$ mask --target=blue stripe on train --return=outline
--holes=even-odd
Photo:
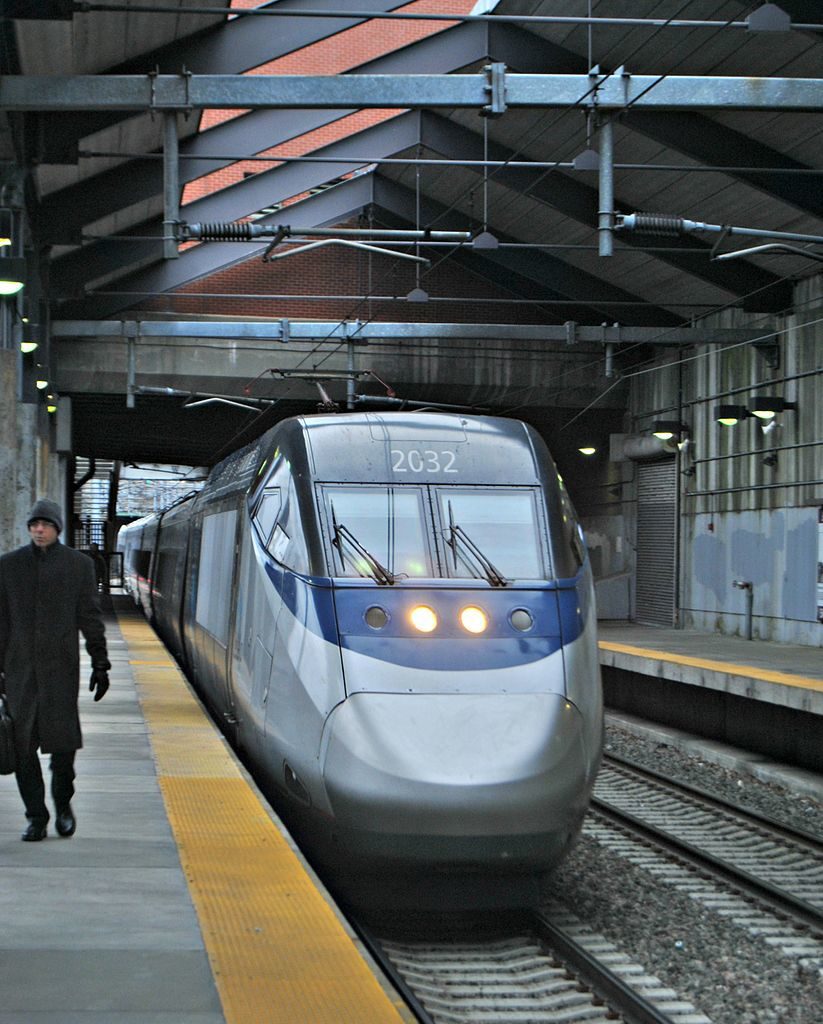
[[[454,581],[443,581],[442,585],[383,587],[357,581],[333,584],[326,578],[308,578],[297,575],[266,559],[264,564],[267,575],[291,614],[304,628],[327,641],[370,656],[420,668],[477,669],[481,664],[490,668],[527,663],[544,658],[580,635],[587,615],[591,586],[583,573],[575,580],[554,582],[526,588],[455,588]],[[489,618],[489,628],[481,636],[469,636],[459,623],[459,611],[467,605],[481,606]],[[410,623],[409,612],[417,603],[431,606],[438,616],[438,629],[431,635],[420,634]],[[365,612],[375,605],[385,610],[389,620],[379,631],[366,624]],[[526,633],[516,629],[511,623],[511,612],[526,608],[535,623]],[[393,644],[395,639],[406,639],[414,644]]]

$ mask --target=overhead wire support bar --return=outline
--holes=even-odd
[[[449,107],[482,110],[489,106],[489,76],[484,72],[464,75],[190,75],[89,75],[67,76],[13,75],[0,77],[0,107],[13,112],[105,110],[276,109],[403,108]],[[505,87],[505,107],[573,109],[595,106],[600,110],[646,109],[697,110],[823,110],[823,80],[812,78],[677,76],[632,75],[628,73],[601,76],[593,90],[591,75],[497,73],[498,94]]]
[[[179,160],[210,161],[233,161],[275,163],[329,163],[358,165],[381,164],[405,166],[450,166],[490,168],[563,169],[577,169],[576,161],[500,160],[486,160],[453,158],[404,158],[376,156],[356,156],[352,157],[272,154],[266,156],[241,154],[181,154]],[[823,168],[801,167],[786,168],[751,165],[746,166],[636,163],[614,162],[615,170],[679,172],[782,174],[823,176]],[[162,153],[114,151],[79,150],[79,158],[134,159],[161,160]]]
[[[745,20],[727,21],[701,19],[625,18],[612,17],[497,14],[472,14],[399,12],[379,12],[364,10],[303,9],[268,7],[244,9],[232,7],[194,6],[179,7],[168,4],[143,4],[94,2],[90,0],[79,0],[72,6],[76,13],[103,12],[156,13],[202,15],[214,15],[225,14],[234,17],[265,17],[362,19],[412,21],[483,22],[524,25],[530,24],[604,27],[695,28],[732,28],[753,31],[786,31],[790,29],[806,31],[823,31],[823,23],[792,23],[787,15],[782,19],[759,19],[757,10]]]

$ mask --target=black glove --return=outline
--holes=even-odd
[[[95,691],[94,701],[96,702],[102,699],[109,688],[109,678],[106,669],[95,668],[92,672],[89,687],[90,691]]]

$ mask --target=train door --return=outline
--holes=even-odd
[[[676,518],[676,478],[675,459],[671,458],[664,461],[638,462],[636,578],[636,605],[635,618],[638,622],[670,626],[675,622],[677,543]]]

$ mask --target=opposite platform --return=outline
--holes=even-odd
[[[115,598],[120,620],[106,616],[113,682],[104,700],[95,705],[87,689],[88,661],[84,654],[80,704],[85,746],[77,755],[76,835],[69,839],[57,838],[51,821],[47,840],[36,844],[19,841],[26,822],[13,776],[0,778],[0,904],[4,926],[0,940],[0,1024],[235,1024],[348,1022],[394,1024],[411,1019],[394,992],[387,989],[333,905],[201,707],[155,634],[124,598]],[[48,757],[42,759],[48,784]]]

